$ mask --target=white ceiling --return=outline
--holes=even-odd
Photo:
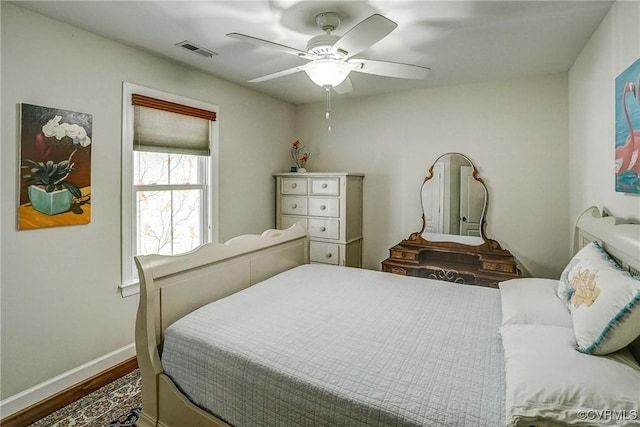
[[[306,60],[271,49],[253,45],[226,37],[227,33],[238,32],[304,50],[309,38],[322,33],[314,23],[317,13],[331,11],[340,13],[344,19],[334,34],[340,35],[370,15],[379,13],[396,22],[399,27],[379,42],[356,57],[407,63],[429,67],[431,71],[425,80],[415,81],[352,73],[353,92],[341,96],[361,96],[401,90],[461,84],[567,71],[612,5],[612,1],[370,1],[315,1],[283,0],[239,1],[14,1],[20,6],[100,35],[189,65],[222,78],[296,104],[322,100],[325,96],[323,89],[313,84],[303,72],[260,83],[246,83],[249,79],[304,64]],[[211,60],[174,45],[185,39],[219,54]]]

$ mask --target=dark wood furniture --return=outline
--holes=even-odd
[[[382,271],[403,275],[435,279],[458,283],[484,286],[497,288],[499,282],[520,277],[520,272],[515,259],[509,251],[498,247],[491,247],[488,243],[478,246],[472,246],[451,242],[430,242],[420,237],[419,233],[414,233],[410,238],[402,241],[390,249],[389,257],[382,262]]]
[[[487,238],[485,232],[488,192],[483,180],[478,176],[478,170],[467,157],[458,153],[448,153],[439,157],[429,170],[429,175],[425,178],[421,192],[423,212],[422,218],[423,222],[422,230],[412,234],[389,250],[389,257],[382,262],[382,271],[403,275],[435,279],[459,283],[497,288],[499,282],[521,277],[516,258],[507,250],[502,248],[497,241]]]

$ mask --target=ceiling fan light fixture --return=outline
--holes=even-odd
[[[329,59],[319,59],[308,63],[304,66],[304,70],[312,81],[319,86],[324,87],[335,87],[344,81],[347,77],[352,69],[351,65],[341,60]]]

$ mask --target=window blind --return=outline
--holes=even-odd
[[[134,150],[199,155],[206,156],[210,155],[210,121],[216,121],[216,112],[209,111],[145,96],[138,94],[132,94],[132,102],[134,109]]]

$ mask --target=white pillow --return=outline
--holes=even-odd
[[[594,356],[575,351],[575,340],[572,329],[545,325],[509,325],[501,327],[505,358],[506,402],[506,416],[507,426],[577,425],[618,426],[640,426],[640,367],[626,348],[606,356]]]
[[[559,284],[558,280],[535,278],[521,278],[506,281],[499,283],[502,308],[502,325],[518,324],[549,325],[567,327],[571,328],[573,326],[569,310],[555,294]]]
[[[569,304],[578,351],[602,355],[616,351],[628,345],[640,335],[640,281],[619,267],[596,242],[592,242],[578,252],[566,270],[566,280],[571,288]]]

